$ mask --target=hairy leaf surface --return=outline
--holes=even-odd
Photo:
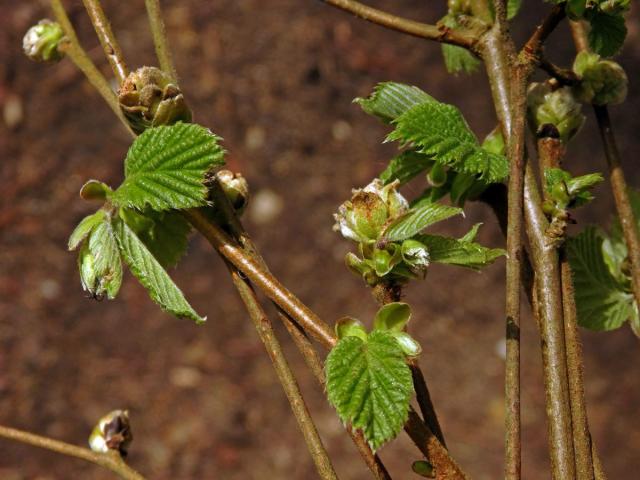
[[[415,146],[416,151],[429,155],[436,161],[450,167],[456,171],[471,174],[478,174],[481,179],[491,182],[497,182],[502,181],[508,176],[509,170],[507,159],[503,156],[492,153],[479,146],[477,139],[471,131],[459,110],[454,106],[437,102],[430,102],[417,105],[408,110],[394,121],[396,129],[387,137],[387,141],[399,141],[405,144]]]
[[[219,138],[204,127],[195,124],[177,123],[170,126],[161,126],[148,129],[137,138],[129,150],[125,162],[125,179],[121,186],[113,193],[112,199],[116,204],[143,210],[148,207],[158,211],[174,209],[183,209],[207,205],[207,189],[204,183],[206,173],[213,168],[224,164],[224,151],[218,143]]]
[[[354,336],[348,336],[340,340],[330,353],[326,361],[327,387],[329,400],[343,421],[351,423],[354,428],[361,430],[374,451],[397,435],[407,421],[410,400],[413,394],[413,385],[411,372],[406,363],[405,356],[396,338],[387,331],[374,331],[365,340]]]
[[[437,203],[428,203],[418,208],[413,209],[397,219],[386,228],[383,236],[390,241],[398,241],[407,239],[412,237],[426,228],[431,225],[456,215],[463,213],[462,209]]]
[[[198,323],[202,323],[207,319],[198,315],[185,298],[183,294],[160,264],[131,228],[121,219],[114,219],[114,227],[121,254],[133,274],[147,290],[152,300],[158,304],[164,310],[178,317],[191,319]]]
[[[612,276],[604,260],[602,247],[603,238],[594,227],[587,227],[584,231],[567,242],[568,255],[573,275],[578,321],[581,326],[594,330],[610,330],[618,328],[627,320],[637,315],[634,304],[632,295],[624,290],[623,286]]]

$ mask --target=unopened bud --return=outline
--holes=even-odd
[[[142,67],[129,74],[117,93],[120,106],[132,129],[138,134],[143,132],[146,128],[162,125],[170,125],[179,121],[190,122],[192,117],[191,111],[188,107],[181,91],[168,74],[155,67]]]
[[[527,100],[530,113],[529,119],[538,133],[549,125],[554,126],[563,142],[570,140],[579,130],[585,121],[585,117],[581,112],[582,105],[576,100],[573,91],[568,87],[556,88],[548,83],[533,83],[529,89]]]
[[[601,60],[599,55],[586,52],[582,52],[577,55],[573,67],[575,73],[580,77],[581,81],[574,89],[579,99],[584,102],[599,105],[610,105],[619,104],[623,102],[627,96],[628,80],[624,69],[616,62],[609,60]]]
[[[58,46],[65,35],[62,28],[58,23],[43,18],[37,25],[33,26],[28,30],[23,39],[23,50],[26,56],[32,60],[42,62],[56,62],[60,60],[64,57],[64,53],[59,50]]]
[[[240,213],[244,210],[248,203],[249,199],[249,186],[247,180],[239,173],[234,174],[234,173],[228,170],[220,170],[216,175],[221,187],[229,201],[235,210]]]
[[[127,410],[114,410],[101,418],[95,426],[89,438],[89,443],[91,450],[101,453],[106,453],[111,450],[119,452],[121,456],[126,456],[128,447],[133,439],[128,412]]]

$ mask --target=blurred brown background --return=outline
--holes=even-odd
[[[129,138],[104,103],[67,59],[55,67],[30,63],[21,53],[21,36],[36,20],[50,15],[45,2],[1,0],[0,5],[0,102],[4,119],[0,124],[0,422],[84,445],[94,421],[112,408],[130,408],[135,438],[129,461],[151,479],[315,478],[315,471],[269,362],[219,259],[202,239],[194,237],[187,257],[172,274],[199,312],[210,318],[202,327],[164,315],[129,275],[117,300],[98,303],[86,298],[80,287],[74,254],[66,252],[66,239],[77,222],[96,207],[78,199],[79,187],[90,177],[118,186]],[[344,268],[342,258],[351,246],[331,230],[333,213],[354,187],[368,183],[394,153],[395,145],[380,145],[387,129],[350,102],[356,96],[367,95],[378,81],[393,80],[416,84],[443,101],[458,104],[480,138],[490,131],[495,121],[484,73],[453,78],[445,73],[438,45],[387,31],[312,0],[163,1],[182,86],[198,120],[223,137],[230,167],[249,178],[254,200],[244,220],[275,274],[330,324],[344,314],[370,320],[376,306],[363,283]],[[421,361],[453,455],[476,480],[502,478],[503,434],[503,318],[504,260],[480,274],[435,265],[426,280],[412,285],[405,296],[414,306],[413,332],[424,346]],[[638,418],[640,345],[626,326],[612,333],[583,333],[586,358],[586,385],[592,430],[610,479],[634,479],[640,468],[640,422]],[[528,315],[523,322],[523,381],[524,479],[549,478],[538,335]],[[106,479],[112,477],[92,465],[0,439],[0,480]],[[363,479],[369,476],[331,408],[278,324],[278,329],[341,479]],[[628,102],[611,110],[630,183],[640,185],[637,169],[640,45],[637,10],[632,15],[628,40],[620,60],[631,78]],[[142,1],[124,2],[104,1],[130,68],[155,62]],[[602,168],[604,160],[591,112],[586,110],[589,120],[572,149],[567,167],[579,174]],[[487,208],[470,203],[466,219],[447,222],[446,231],[459,234],[477,222],[486,222],[480,240],[495,247],[504,243]],[[444,13],[444,2],[370,0],[370,4],[420,20],[434,21]],[[408,466],[419,454],[405,435],[380,452],[395,478],[415,478]],[[105,63],[80,1],[66,2],[85,46],[103,67]],[[581,225],[595,220],[607,226],[613,205],[607,187],[598,187],[596,201],[576,215]],[[525,0],[525,8],[513,26],[521,42],[549,7],[537,1]],[[554,60],[568,65],[574,55],[565,25],[551,39],[548,54]],[[420,185],[405,193],[418,194]]]

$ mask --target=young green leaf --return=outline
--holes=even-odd
[[[394,82],[384,82],[376,85],[372,94],[366,98],[356,98],[353,102],[360,105],[365,112],[378,117],[385,122],[389,123],[415,105],[426,102],[432,102],[436,100],[417,87]]]
[[[504,250],[499,248],[493,249],[485,247],[477,243],[463,239],[457,239],[435,235],[418,235],[417,239],[426,245],[432,262],[454,265],[469,268],[474,270],[478,270],[492,263],[498,258],[506,254]]]
[[[446,165],[458,172],[473,174],[478,174],[481,179],[491,182],[501,182],[508,176],[509,171],[508,162],[504,156],[488,152],[479,146],[476,137],[470,130],[460,111],[454,106],[434,101],[417,105],[408,110],[394,121],[396,129],[388,135],[386,141],[397,141],[415,146],[417,151],[431,156],[436,162]]]
[[[121,254],[133,274],[147,290],[152,300],[158,304],[164,310],[180,318],[188,318],[193,320],[197,323],[202,323],[207,319],[198,315],[186,300],[183,294],[145,245],[125,222],[118,218],[114,220],[114,228]]]
[[[70,251],[76,249],[87,237],[94,228],[104,221],[105,217],[105,212],[101,209],[96,212],[88,216],[84,217],[74,230],[71,235],[68,241],[68,248]]]
[[[593,330],[610,330],[618,328],[627,320],[633,317],[636,313],[633,297],[611,274],[604,260],[602,247],[603,237],[594,227],[588,227],[576,237],[568,240],[567,245],[568,256],[573,275],[578,321],[581,326]]]
[[[479,68],[481,64],[480,60],[465,48],[448,44],[442,44],[441,48],[446,68],[448,72],[453,74],[464,73],[468,74],[475,73]]]
[[[462,209],[437,203],[427,203],[419,208],[411,210],[387,226],[384,232],[384,236],[387,240],[394,241],[404,240],[412,237],[434,223],[439,222],[458,214],[463,214]]]
[[[363,324],[357,319],[350,317],[343,317],[336,322],[335,329],[336,334],[339,340],[348,337],[357,337],[366,342],[368,335]]]
[[[380,180],[386,185],[396,180],[400,181],[400,185],[405,184],[419,174],[432,166],[434,162],[429,156],[409,150],[401,153],[392,159],[387,167],[379,176]]]
[[[362,431],[371,448],[375,451],[386,442],[396,437],[407,420],[410,401],[413,394],[413,385],[411,372],[405,361],[405,356],[397,340],[389,332],[373,331],[364,342],[361,338],[351,336],[341,339],[327,357],[326,366],[328,398],[342,420],[351,423],[353,427]]]
[[[387,331],[394,331],[398,332],[403,331],[410,319],[411,315],[411,309],[408,304],[401,302],[393,302],[383,306],[376,314],[374,321],[374,330]]]
[[[207,189],[204,183],[206,173],[213,168],[224,164],[224,151],[217,141],[221,139],[200,125],[179,122],[173,125],[150,128],[144,131],[134,142],[129,151],[125,160],[125,180],[112,196],[113,202],[120,206],[132,207],[141,210],[148,208],[159,211],[197,207],[207,205]]]
[[[508,0],[507,3],[507,19],[510,20],[514,18],[517,14],[521,8],[522,0]]]
[[[114,299],[121,287],[123,272],[121,259],[111,222],[110,216],[101,210],[92,216],[94,220],[99,218],[100,222],[93,225],[88,236],[86,236],[78,257],[78,263],[83,289],[96,298],[101,298],[106,294],[108,299]],[[101,211],[103,215],[98,215]]]
[[[590,29],[588,35],[589,48],[594,52],[605,57],[612,56],[616,54],[621,48],[626,37],[627,31],[624,18],[621,14],[617,14],[613,15],[596,11],[587,16],[590,23]]]
[[[176,211],[156,212],[152,210],[147,210],[143,213],[130,209],[121,209],[120,215],[146,246],[150,252],[164,268],[175,266],[186,251],[188,244],[188,235],[191,230],[190,225],[182,215]]]

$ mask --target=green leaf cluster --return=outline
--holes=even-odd
[[[394,126],[395,130],[387,137],[387,141],[398,140],[406,149],[391,160],[388,167],[379,175],[386,185],[398,179],[403,185],[423,172],[427,174],[427,181],[431,185],[424,195],[434,202],[449,193],[454,204],[462,206],[466,200],[475,198],[483,192],[490,183],[503,181],[508,175],[508,165],[503,149],[496,149],[491,142],[501,137],[493,132],[481,147],[459,111],[454,107],[437,101],[416,87],[394,82],[385,82],[377,85],[370,97],[354,100],[367,112]]]
[[[134,142],[125,158],[125,180],[119,188],[113,191],[103,183],[92,180],[83,186],[81,196],[86,199],[104,201],[104,207],[82,220],[69,239],[69,250],[79,249],[78,261],[83,288],[96,298],[115,298],[122,283],[122,260],[126,263],[133,274],[147,290],[151,298],[164,310],[180,318],[188,318],[200,323],[206,320],[195,312],[165,270],[177,263],[186,250],[190,226],[178,210],[207,205],[208,190],[205,184],[206,175],[215,168],[223,164],[223,149],[218,145],[219,138],[203,127],[193,124],[177,123],[173,125],[146,129]]]
[[[630,0],[569,0],[565,2],[558,0],[552,0],[555,4],[565,3],[565,9],[568,17],[573,20],[587,20],[590,26],[588,36],[589,48],[597,54],[607,57],[615,55],[621,49],[627,34],[624,15],[630,8]]]
[[[473,242],[478,226],[472,229],[473,234],[457,239],[421,234],[425,229],[434,224],[463,213],[462,209],[423,199],[410,208],[405,198],[396,191],[399,181],[384,185],[377,179],[363,189],[354,191],[353,197],[342,205],[335,216],[336,222],[334,229],[341,232],[343,236],[358,243],[358,254],[348,253],[345,260],[350,270],[359,275],[371,286],[388,281],[400,283],[425,275],[428,265],[433,261],[478,269],[491,263],[505,252],[500,249],[489,249]],[[432,250],[435,255],[432,259]]]
[[[626,266],[628,262],[623,240],[619,236],[608,237],[601,231],[594,227],[587,227],[583,232],[567,241],[567,252],[573,275],[578,322],[582,327],[599,331],[617,329],[628,320],[634,332],[640,337],[640,324],[637,307],[632,293],[630,280]]]
[[[375,451],[388,441],[395,438],[407,421],[410,402],[414,392],[411,372],[407,364],[407,357],[419,355],[421,347],[405,330],[411,315],[410,307],[403,303],[391,303],[381,308],[375,316],[373,332],[367,333],[360,320],[347,317],[340,320],[335,326],[339,340],[328,356],[325,366],[327,378],[327,392],[329,400],[343,421],[362,431],[371,448]]]

